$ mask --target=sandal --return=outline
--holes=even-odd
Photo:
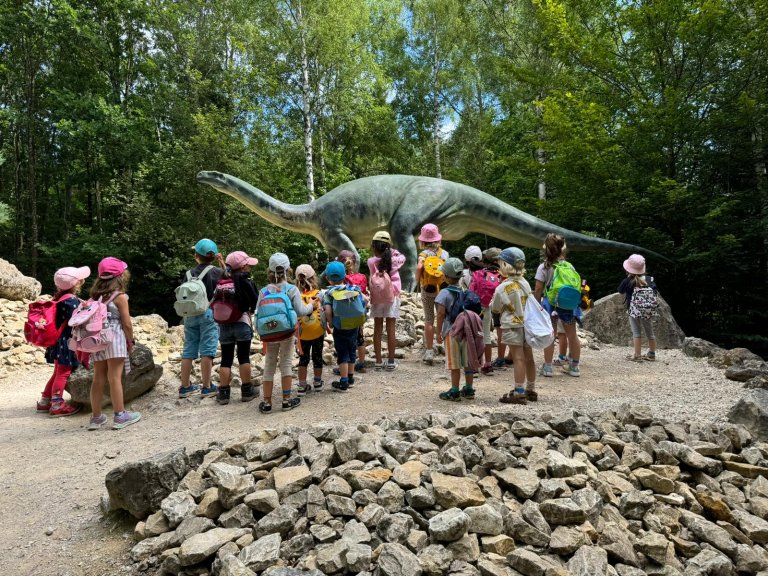
[[[641,358],[647,361],[654,361],[656,360],[656,356],[655,352],[650,352],[650,351]]]
[[[626,360],[636,362],[641,362],[643,361],[643,357],[641,356],[635,356],[630,354],[626,356]]]
[[[526,389],[525,396],[526,399],[531,402],[537,402],[538,400],[538,395],[536,391]]]
[[[442,400],[451,401],[461,401],[461,392],[457,389],[452,388],[447,391],[439,394],[439,398]]]
[[[521,388],[515,388],[514,390],[505,394],[499,398],[499,403],[512,404],[523,405],[527,404],[526,394],[526,390]]]
[[[469,400],[473,400],[475,397],[475,390],[472,386],[466,385],[461,389],[460,393],[461,397]]]

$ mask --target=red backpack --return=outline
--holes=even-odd
[[[237,323],[243,315],[237,304],[234,282],[232,279],[222,279],[217,283],[211,305],[213,312],[213,317],[216,322],[222,324]]]
[[[55,322],[57,307],[59,302],[75,296],[74,294],[68,293],[55,300],[42,300],[29,303],[27,319],[24,326],[24,331],[25,339],[31,344],[47,348],[56,344],[67,323],[63,323],[61,327],[57,328]]]
[[[470,286],[470,290],[476,293],[479,297],[483,307],[487,308],[490,304],[496,289],[501,283],[501,279],[498,271],[489,269],[481,269],[473,272]]]

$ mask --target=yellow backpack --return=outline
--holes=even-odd
[[[425,290],[428,292],[435,292],[439,290],[444,281],[444,275],[440,267],[444,264],[445,260],[438,255],[427,255],[423,263],[423,269],[421,277],[421,287],[433,287],[435,290]],[[442,250],[438,251],[441,255]]]
[[[321,315],[322,306],[314,310],[310,316],[302,316],[299,320],[299,339],[308,341],[317,339],[325,334],[325,328],[323,319]],[[318,296],[319,290],[313,290],[309,292],[302,293],[302,299],[304,303],[309,305],[314,297]]]

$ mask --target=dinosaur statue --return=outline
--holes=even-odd
[[[486,193],[466,185],[429,177],[400,175],[384,175],[361,178],[344,183],[311,203],[300,205],[287,204],[277,200],[255,187],[233,176],[213,171],[200,171],[196,177],[199,182],[207,184],[239,201],[264,219],[284,229],[312,235],[331,253],[350,250],[357,254],[356,246],[369,246],[373,234],[379,230],[389,231],[395,247],[406,257],[406,263],[400,274],[404,289],[414,289],[418,249],[415,239],[424,223],[435,223],[446,240],[458,240],[471,232],[482,233],[520,246],[540,248],[547,233],[553,232],[565,236],[569,250],[604,250],[645,253],[663,260],[669,260],[656,253],[637,246],[588,236],[559,227],[523,212]]]

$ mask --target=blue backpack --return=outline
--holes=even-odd
[[[277,285],[270,285],[263,289],[261,299],[256,310],[256,331],[262,341],[267,342],[281,341],[290,337],[296,332],[298,324],[297,316],[288,293],[293,286],[288,284],[284,293]],[[271,293],[270,288],[277,291]]]
[[[327,292],[332,300],[333,322],[333,327],[346,330],[360,327],[366,322],[366,313],[365,304],[359,287],[350,285],[345,286],[333,287]]]
[[[480,315],[482,311],[482,304],[478,294],[470,290],[462,290],[454,285],[447,288],[455,297],[451,307],[447,312],[448,319],[452,324],[461,313],[465,311],[470,311]]]

